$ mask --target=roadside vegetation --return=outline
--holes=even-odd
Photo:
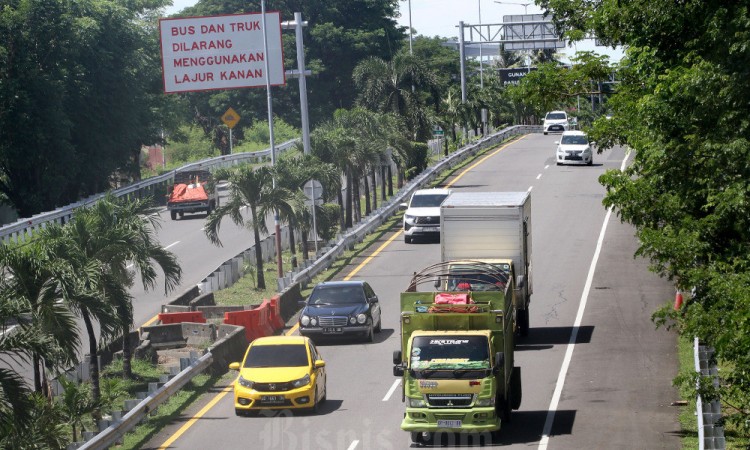
[[[217,175],[231,181],[230,201],[209,216],[205,236],[217,245],[222,216],[248,227],[248,248],[265,229],[259,214],[277,211],[283,223],[301,232],[303,242],[294,246],[287,262],[309,257],[310,219],[301,188],[312,177],[323,183],[323,204],[316,209],[319,236],[326,240],[357,222],[430,164],[427,143],[437,125],[445,131],[444,156],[467,142],[469,130],[481,133],[481,110],[487,109],[490,126],[537,123],[546,110],[565,109],[603,150],[620,144],[634,150],[634,161],[624,172],[608,171],[599,180],[608,192],[603,203],[636,228],[641,245],[637,254],[651,260],[653,271],[671,280],[687,299],[677,312],[668,305],[653,314],[654,323],[714,347],[721,372],[718,390],[689,369],[675,379],[686,398],[722,399],[728,439],[746,446],[750,430],[750,194],[747,66],[750,59],[748,2],[633,3],[605,0],[595,3],[542,0],[565,39],[574,42],[592,34],[605,44],[626,46],[626,57],[618,65],[592,52],[578,52],[565,67],[550,49],[532,53],[533,70],[518,85],[505,87],[497,76],[486,70],[483,90],[476,76],[469,76],[466,102],[461,101],[458,52],[441,45],[442,39],[417,36],[410,53],[406,32],[395,23],[399,3],[393,0],[317,0],[302,3],[280,0],[272,5],[286,18],[296,11],[312,18],[305,40],[306,63],[316,76],[310,79],[311,152],[304,155],[300,148],[279,159],[277,167],[236,167]],[[0,200],[23,218],[206,157],[264,149],[268,138],[265,90],[249,89],[166,95],[162,93],[157,19],[167,0],[124,4],[107,0],[86,0],[73,4],[19,0],[0,8]],[[68,434],[55,432],[70,421],[56,412],[46,384],[74,361],[81,339],[71,325],[81,317],[95,356],[97,341],[118,339],[132,327],[132,304],[127,289],[133,282],[131,261],[150,289],[157,273],[167,274],[167,292],[179,282],[180,268],[155,243],[148,203],[119,202],[111,196],[67,224],[47,228],[27,246],[1,245],[0,256],[9,276],[0,280],[0,323],[2,330],[0,345],[0,446],[58,448]],[[299,136],[298,88],[292,83],[274,90],[276,142]],[[252,11],[246,2],[204,0],[180,13],[186,17]],[[269,270],[258,260],[253,289],[274,289],[275,265]],[[146,167],[142,148],[156,143],[167,149],[162,167]],[[101,413],[102,390],[94,357],[91,391],[94,418]],[[523,65],[519,53],[501,51],[495,62],[497,68]],[[242,118],[232,132],[219,119],[229,106]],[[20,360],[35,369],[29,384],[13,369]],[[292,37],[282,39],[289,66],[297,53]],[[130,351],[124,343],[124,377],[130,377]],[[259,211],[249,219],[237,213],[245,206]]]

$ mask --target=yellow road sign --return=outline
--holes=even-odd
[[[234,109],[230,107],[222,116],[221,119],[231,130],[239,121],[240,117]]]

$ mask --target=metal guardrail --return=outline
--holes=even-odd
[[[189,164],[164,174],[141,181],[112,191],[115,196],[134,196],[140,198],[150,196],[154,197],[158,190],[173,181],[175,173],[188,170],[202,169],[213,171],[220,168],[251,162],[256,162],[270,155],[270,148],[261,151],[240,153],[216,157]],[[38,214],[28,218],[23,218],[13,223],[0,227],[0,241],[7,243],[11,242],[20,243],[24,242],[40,230],[52,223],[65,224],[73,217],[74,211],[78,208],[89,205],[97,201],[106,194],[100,193],[63,207],[51,211]],[[295,139],[282,143],[276,147],[276,151],[281,153],[293,148],[300,139]]]
[[[279,279],[280,290],[295,282],[301,282],[308,283],[318,274],[323,271],[340,255],[347,249],[362,241],[366,235],[372,232],[397,211],[400,204],[408,200],[412,193],[433,179],[444,170],[453,167],[467,158],[488,147],[493,146],[511,136],[541,130],[540,126],[517,125],[507,128],[466,146],[451,154],[423,172],[400,189],[398,193],[385,204],[340,238],[337,243],[310,265],[292,276],[290,279]]]
[[[696,400],[696,411],[698,430],[699,450],[723,450],[726,446],[726,442],[724,434],[723,426],[721,426],[721,403],[719,399],[708,402],[704,402],[699,394]],[[695,369],[702,377],[711,377],[715,388],[719,386],[718,373],[718,369],[713,361],[713,348],[701,345],[697,336],[694,340],[694,357]]]
[[[211,363],[214,356],[209,352],[193,362],[176,376],[162,386],[139,403],[119,420],[114,423],[78,448],[93,450],[104,450],[115,444],[126,433],[134,427],[147,415],[172,395],[178,391],[194,377],[204,371]]]

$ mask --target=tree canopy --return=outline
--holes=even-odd
[[[641,245],[638,253],[650,258],[656,271],[674,280],[677,287],[693,294],[679,312],[668,306],[655,315],[659,323],[673,323],[688,337],[696,336],[715,348],[717,359],[726,363],[719,394],[733,403],[725,416],[750,431],[750,229],[750,140],[750,78],[746,77],[750,51],[746,41],[750,30],[749,2],[659,1],[622,2],[609,0],[594,3],[551,0],[542,3],[555,11],[559,23],[571,30],[570,37],[581,31],[591,32],[608,44],[624,44],[628,51],[618,70],[619,87],[609,102],[614,118],[596,122],[591,138],[606,147],[623,143],[633,150],[633,163],[623,172],[609,171],[599,179],[607,189],[605,205],[614,207],[621,219],[635,225]],[[685,380],[686,386],[695,386],[694,380]]]

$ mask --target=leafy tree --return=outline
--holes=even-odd
[[[263,290],[267,288],[264,277],[260,232],[268,233],[265,221],[267,215],[277,210],[289,215],[292,213],[290,203],[293,196],[289,190],[273,184],[273,172],[269,166],[262,166],[256,169],[249,165],[242,165],[230,169],[219,171],[215,174],[217,179],[228,179],[230,192],[229,200],[218,207],[206,219],[205,233],[210,242],[216,245],[222,245],[218,234],[222,220],[226,215],[237,225],[252,228],[255,248],[257,281],[258,289]],[[241,212],[246,206],[250,211],[250,217],[244,217]]]
[[[142,143],[157,141],[158,129],[156,94],[160,91],[159,56],[157,38],[143,21],[145,4],[116,2],[105,0],[86,0],[78,2],[20,0],[6,3],[0,11],[0,129],[0,190],[23,218],[73,202],[84,196],[101,192],[110,187],[110,177],[116,172],[131,178],[139,178],[139,154]],[[154,8],[164,4],[163,0],[148,3]]]
[[[57,378],[63,390],[61,395],[54,400],[65,418],[66,423],[71,427],[72,437],[71,441],[75,443],[78,439],[78,431],[83,435],[84,427],[84,418],[88,415],[93,413],[98,407],[91,397],[90,385],[86,383],[76,383],[75,381],[69,380],[64,375]]]
[[[403,27],[397,25],[398,0],[314,0],[302,2],[291,0],[270,0],[266,2],[266,9],[280,11],[282,20],[292,20],[294,12],[300,12],[308,24],[304,32],[305,60],[307,68],[313,71],[314,76],[307,79],[310,124],[314,126],[328,120],[336,109],[349,108],[354,104],[356,95],[352,78],[353,69],[362,60],[371,56],[388,58],[394,49],[399,47],[405,36]],[[226,152],[227,133],[219,119],[228,106],[232,106],[244,120],[232,131],[241,140],[246,128],[267,119],[266,92],[261,88],[183,94],[191,106],[196,121],[222,150]],[[299,90],[295,80],[289,80],[286,86],[273,88],[273,109],[283,121],[295,127],[300,127]],[[182,11],[181,15],[194,16],[256,12],[260,10],[258,1],[249,3],[236,0],[204,0]],[[286,68],[296,68],[296,47],[293,33],[283,33],[282,37]]]
[[[750,81],[746,74],[750,55],[746,37],[750,28],[747,2],[621,2],[607,0],[593,4],[552,0],[543,2],[555,11],[556,19],[570,37],[591,32],[606,43],[627,45],[627,57],[621,62],[617,75],[620,84],[608,103],[614,118],[597,120],[590,134],[600,146],[627,145],[635,151],[633,161],[623,172],[609,171],[599,179],[607,189],[604,205],[614,207],[621,219],[635,225],[640,244],[638,254],[649,258],[656,272],[672,279],[680,290],[694,293],[679,312],[667,305],[653,316],[658,324],[672,324],[687,337],[696,337],[715,348],[717,359],[723,362],[720,387],[707,398],[720,395],[725,402],[726,419],[746,433],[750,433],[750,319],[750,187],[748,126]],[[684,387],[695,390],[695,383],[682,379]]]

